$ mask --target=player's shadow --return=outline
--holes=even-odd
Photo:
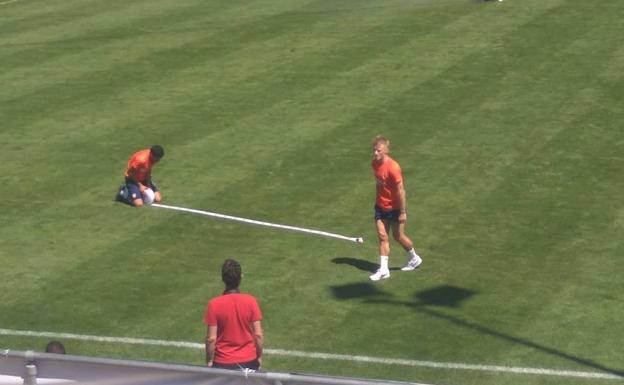
[[[366,260],[349,257],[337,257],[333,259],[332,258],[332,262],[336,264],[343,264],[352,266],[360,270],[368,272],[373,273],[379,268],[379,264],[371,262]],[[401,269],[400,267],[390,267],[389,270],[393,271]]]
[[[366,260],[349,257],[338,257],[333,259],[332,258],[332,262],[336,264],[343,264],[352,266],[360,270],[368,272],[375,272],[379,266],[379,265]]]
[[[364,303],[381,304],[388,304],[408,307],[416,311],[451,323],[461,327],[527,347],[568,360],[587,367],[599,370],[603,372],[624,378],[624,370],[610,368],[588,359],[572,355],[556,349],[525,339],[506,334],[476,323],[460,319],[451,315],[446,314],[435,309],[437,307],[447,307],[456,308],[460,307],[463,302],[477,293],[471,290],[445,285],[444,285],[415,293],[413,301],[401,301],[395,300],[387,295],[378,295],[384,292],[378,293],[373,297],[369,296]],[[361,291],[365,294],[368,291]],[[369,289],[368,293],[373,293]]]

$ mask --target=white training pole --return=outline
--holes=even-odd
[[[271,223],[250,219],[205,211],[186,208],[155,203],[150,206],[177,211],[185,212],[223,219],[256,225],[276,228],[299,232],[318,235],[321,236],[349,241],[357,243],[362,243],[364,242],[362,237],[349,237],[333,233],[322,231],[291,226]]]

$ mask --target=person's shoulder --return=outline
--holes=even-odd
[[[394,169],[400,169],[400,165],[398,161],[393,158],[389,157],[388,158],[388,167]]]
[[[387,162],[388,163],[387,168],[388,172],[394,176],[394,178],[396,178],[400,179],[402,174],[401,166],[400,165],[395,159],[389,158]]]
[[[146,158],[146,154],[149,155],[149,148],[148,150],[142,149],[144,150],[139,150],[135,152],[131,155],[131,160],[136,161],[140,161],[145,159]],[[147,154],[146,152],[147,150]]]
[[[208,304],[211,305],[222,303],[224,300],[225,295],[220,295],[213,297],[209,299]]]
[[[255,296],[249,293],[240,293],[239,296],[243,299],[247,301],[250,301],[257,302],[257,300]]]

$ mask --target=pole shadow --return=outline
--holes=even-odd
[[[464,328],[531,348],[599,371],[620,377],[624,380],[624,370],[618,369],[610,368],[586,358],[580,357],[525,339],[506,334],[479,324],[474,322],[467,321],[441,312],[435,309],[435,307],[447,307],[456,308],[460,307],[463,302],[473,296],[476,292],[469,290],[446,285],[445,285],[415,293],[413,301],[398,301],[388,297],[384,298],[381,296],[370,291],[362,290],[361,295],[370,297],[363,302],[373,304],[388,304],[408,307],[416,311],[451,323]],[[371,298],[372,294],[376,296]]]

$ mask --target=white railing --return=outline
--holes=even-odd
[[[336,377],[264,372],[251,373],[210,368],[199,366],[99,358],[58,354],[3,350],[0,354],[0,385],[17,384],[33,385],[42,384],[129,385],[327,385],[379,385],[384,384],[407,385],[423,385],[405,382],[370,380]]]

